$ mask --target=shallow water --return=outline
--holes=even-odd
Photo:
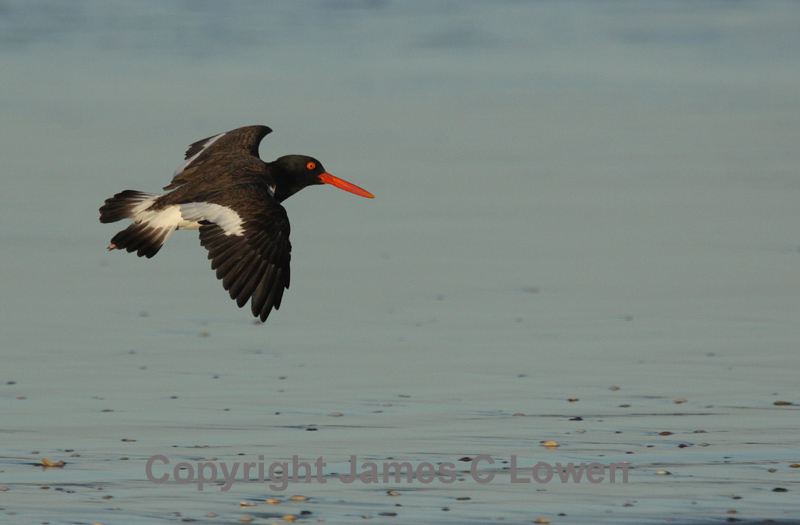
[[[181,3],[5,2],[0,7],[2,138],[0,325],[0,514],[4,523],[155,523],[188,520],[213,523],[280,522],[291,513],[301,522],[440,523],[531,522],[539,516],[553,523],[774,522],[800,520],[798,410],[800,253],[797,229],[800,68],[800,9],[793,3],[479,3],[475,2]],[[154,191],[166,184],[189,143],[228,129],[258,122],[274,128],[260,150],[268,160],[287,153],[314,154],[328,170],[375,193],[374,202],[325,187],[308,189],[285,203],[293,226],[293,281],[281,309],[260,326],[232,303],[212,273],[194,232],[179,232],[152,261],[103,250],[116,228],[96,222],[102,200],[125,188]],[[278,490],[241,476],[230,486],[150,482],[144,467],[157,454],[171,465],[154,464],[156,478],[180,463],[326,461],[319,478]],[[528,480],[535,463],[628,463],[628,482],[512,483],[511,458]],[[343,484],[352,454],[365,461],[455,467],[456,480]],[[42,458],[67,465],[42,469]]]

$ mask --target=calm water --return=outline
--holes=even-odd
[[[539,517],[554,523],[702,523],[800,520],[799,387],[800,239],[798,235],[800,100],[800,6],[794,3],[272,2],[84,2],[8,1],[0,3],[1,204],[0,522],[47,523],[282,522],[288,513],[305,522],[350,523],[529,523]],[[261,326],[227,298],[193,232],[178,232],[152,261],[104,249],[117,227],[98,224],[97,207],[122,188],[155,191],[168,182],[189,143],[235,127],[259,123],[276,130],[261,145],[264,159],[299,152],[320,158],[328,170],[375,193],[374,202],[325,187],[308,189],[285,203],[292,221],[293,281],[280,310]],[[323,457],[318,479],[276,488],[238,476],[227,491],[219,484],[175,483],[174,465],[288,462],[313,462]],[[628,463],[628,481],[524,483],[535,464]],[[342,482],[354,454],[358,463],[409,462],[419,476],[412,481]],[[153,476],[171,475],[167,484],[147,480],[146,461],[157,454]],[[428,465],[439,469],[440,478],[424,483]],[[42,469],[42,458],[66,466]]]

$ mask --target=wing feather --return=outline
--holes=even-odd
[[[200,243],[207,249],[212,268],[233,300],[242,308],[250,300],[252,313],[264,322],[272,310],[280,306],[284,291],[289,285],[291,246],[289,241],[290,225],[284,208],[273,199],[265,188],[254,185],[245,188],[239,188],[235,195],[236,203],[218,202],[222,205],[234,206],[243,218],[242,235],[228,234],[216,223],[205,221],[200,226]]]
[[[259,158],[258,149],[261,140],[272,131],[270,127],[257,125],[244,127],[203,139],[192,144],[187,150],[185,156],[185,162],[175,171],[171,183],[163,188],[166,190],[171,190],[211,172],[217,167],[233,162],[242,157],[254,157]]]

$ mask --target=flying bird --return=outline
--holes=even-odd
[[[273,308],[278,310],[285,289],[289,288],[291,251],[289,219],[281,202],[307,186],[329,184],[362,197],[375,198],[371,193],[328,173],[319,161],[309,156],[288,155],[271,162],[263,162],[258,155],[259,142],[273,130],[265,126],[247,126],[206,138],[192,144],[186,152],[185,161],[174,173],[171,183],[163,188],[168,192],[160,194],[126,190],[106,200],[100,210],[100,223],[110,223],[129,218],[133,223],[113,237],[108,249],[126,250],[148,258],[154,257],[175,230],[198,229],[201,244],[206,248],[217,277],[241,309],[250,300],[252,314],[264,322]]]

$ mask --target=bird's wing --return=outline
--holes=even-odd
[[[201,220],[200,233],[201,244],[208,250],[212,268],[238,306],[243,307],[250,299],[252,314],[265,321],[271,310],[279,308],[284,290],[289,287],[290,276],[291,245],[289,240],[290,224],[284,208],[270,197],[267,190],[256,185],[248,185],[226,191],[225,199],[214,199],[215,203],[208,208],[205,219]],[[235,200],[236,211],[226,203],[226,199]],[[198,208],[207,203],[197,203]]]
[[[258,157],[258,148],[262,139],[272,131],[269,127],[257,125],[239,128],[197,141],[188,148],[185,155],[185,162],[177,168],[169,185],[165,186],[163,190],[171,190],[196,178],[219,166],[235,161],[237,157],[250,156]]]

